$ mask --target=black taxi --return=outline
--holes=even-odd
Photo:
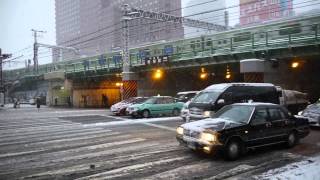
[[[292,147],[298,143],[299,139],[306,137],[309,133],[309,124],[307,119],[293,116],[289,113],[287,109],[279,105],[268,103],[236,103],[238,104],[229,105],[224,107],[218,111],[210,118],[183,124],[177,128],[177,133],[176,137],[180,144],[184,145],[194,150],[201,150],[207,153],[212,153],[221,150],[227,159],[232,160],[237,159],[241,154],[246,153],[248,149],[253,148],[281,143],[285,143],[288,147]]]

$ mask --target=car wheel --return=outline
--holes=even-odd
[[[142,113],[143,118],[149,118],[150,117],[150,113],[149,110],[144,110]]]
[[[173,109],[172,114],[174,116],[179,116],[180,112],[179,109]]]
[[[225,149],[225,158],[228,160],[235,160],[240,156],[241,152],[241,146],[239,142],[234,140],[230,141],[227,145]]]
[[[297,134],[294,132],[290,132],[287,138],[287,147],[291,148],[292,147],[293,147],[297,144],[298,140]]]

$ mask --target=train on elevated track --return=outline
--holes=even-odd
[[[258,25],[244,28],[235,29],[223,32],[216,33],[214,34],[168,42],[155,43],[141,47],[130,49],[130,59],[133,65],[143,63],[146,58],[164,56],[171,56],[172,60],[186,59],[198,56],[211,56],[217,54],[222,54],[228,52],[233,52],[256,49],[268,47],[271,48],[282,44],[287,46],[293,43],[306,43],[309,41],[313,41],[319,36],[320,28],[320,14],[303,16]]]

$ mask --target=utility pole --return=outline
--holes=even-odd
[[[3,60],[10,58],[13,55],[9,54],[2,54],[2,51],[0,47],[0,106],[4,106],[4,96],[5,90],[4,85],[3,72],[3,68],[2,63],[3,65]]]
[[[123,36],[122,34],[123,40],[123,72],[123,76],[130,72],[129,51],[129,32],[128,23],[131,18],[126,16],[128,14],[129,10],[129,6],[130,5],[127,4],[123,5],[123,9],[124,15],[122,20]]]
[[[123,16],[122,21],[123,34],[122,32],[123,42],[123,51],[122,55],[123,59],[122,76],[123,85],[120,87],[122,92],[122,99],[127,99],[131,97],[137,96],[137,74],[131,71],[129,55],[129,21],[133,19],[132,18],[128,16],[133,13],[129,11],[129,6],[130,5],[126,4],[122,7]]]
[[[38,50],[39,46],[37,41],[38,33],[46,33],[46,31],[41,31],[33,29],[30,30],[33,31],[34,41],[34,55],[33,59],[34,63],[34,71],[37,75],[38,71]]]

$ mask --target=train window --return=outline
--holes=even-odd
[[[223,43],[226,44],[227,44],[227,40],[224,40]]]
[[[200,40],[197,40],[197,42],[196,46],[199,48],[201,45]]]
[[[317,29],[317,24],[315,24],[311,26],[310,30],[312,31],[316,31]]]
[[[264,38],[266,36],[264,34],[260,34],[260,38]]]
[[[221,43],[221,41],[218,41],[219,46]]]
[[[195,41],[191,41],[190,47],[193,49],[195,48]]]
[[[235,42],[246,41],[251,39],[251,33],[249,32],[245,32],[243,33],[239,33],[234,35],[233,41]]]
[[[208,38],[207,42],[206,43],[207,46],[212,46],[212,42],[211,38]]]
[[[288,25],[280,27],[279,34],[280,35],[284,35],[293,34],[300,33],[302,31],[301,26],[300,24],[291,24],[293,25]]]

